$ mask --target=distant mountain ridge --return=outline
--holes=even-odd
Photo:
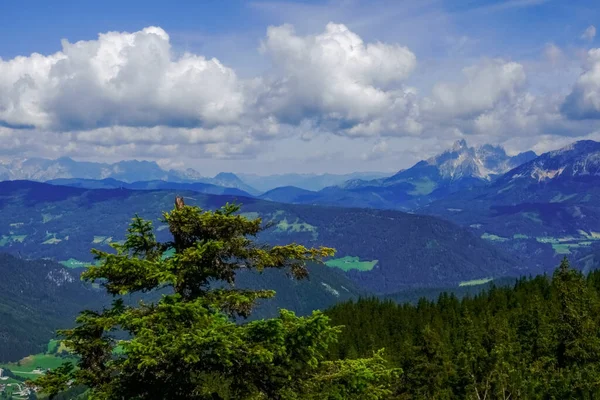
[[[237,175],[245,182],[251,186],[262,192],[266,192],[283,187],[295,187],[301,189],[312,191],[317,191],[327,187],[340,185],[350,180],[372,180],[386,177],[391,175],[391,173],[379,172],[355,172],[346,174],[332,174],[328,173],[320,174],[307,174],[293,173],[268,175],[246,174],[242,173]]]
[[[253,198],[167,190],[86,189],[26,181],[0,182],[0,251],[36,257],[50,257],[57,261],[68,262],[71,258],[81,261],[91,261],[90,247],[108,248],[109,244],[123,239],[128,225],[135,214],[157,221],[163,211],[171,209],[176,194],[184,196],[187,204],[213,209],[229,202],[243,203],[242,212],[252,218],[260,217],[270,227],[259,235],[260,241],[275,245],[293,242],[309,246],[325,245],[338,249],[337,258],[356,257],[357,261],[373,263],[367,271],[352,270],[348,275],[362,288],[374,292],[394,292],[407,287],[424,286],[456,285],[466,280],[515,274],[517,264],[487,243],[466,230],[439,218],[415,215],[394,211],[283,204]],[[157,236],[161,241],[168,232],[165,225],[157,222]]]
[[[234,187],[219,186],[214,184],[199,182],[173,182],[160,180],[146,181],[138,181],[129,183],[110,178],[100,180],[69,178],[62,179],[54,179],[45,182],[55,185],[60,185],[88,189],[117,189],[121,188],[135,190],[169,190],[192,191],[202,193],[220,195],[231,195],[245,197],[253,197],[249,193]]]
[[[587,140],[576,142],[557,150],[546,153],[528,163],[525,163],[511,171],[503,177],[502,182],[522,180],[535,180],[539,182],[554,180],[563,180],[573,178],[600,178],[600,142]]]
[[[481,237],[488,239],[507,252],[522,255],[530,265],[556,263],[564,254],[579,260],[587,257],[593,249],[600,246],[600,142],[587,140],[573,143],[560,149],[545,153],[509,171],[489,184],[456,192],[417,209],[416,212],[439,216],[470,228]]]
[[[76,161],[67,157],[63,157],[54,160],[39,158],[15,159],[8,162],[0,163],[0,180],[20,180],[47,181],[61,179],[79,179],[96,180],[113,179],[129,183],[141,181],[156,181],[205,183],[230,188],[235,188],[251,194],[258,194],[257,190],[245,183],[233,173],[220,173],[212,178],[203,176],[196,170],[189,168],[185,170],[163,169],[155,162],[149,161],[127,160],[111,164],[107,163]]]
[[[390,186],[400,183],[428,179],[434,182],[454,182],[466,179],[478,179],[488,181],[538,156],[532,151],[521,153],[515,156],[508,156],[503,147],[487,144],[477,147],[469,147],[466,141],[462,139],[455,142],[451,149],[447,150],[440,154],[419,162],[410,168],[402,170],[388,178],[370,181],[352,181],[342,187],[353,188],[375,186]]]
[[[358,207],[405,210],[410,211],[436,200],[441,199],[456,191],[487,184],[508,171],[538,156],[531,150],[511,157],[501,146],[487,145],[470,148],[465,140],[456,141],[452,148],[440,154],[417,163],[408,169],[402,170],[391,176],[372,180],[352,179],[338,185],[311,192],[295,187],[282,187],[271,190],[261,195],[262,199],[300,204],[317,204],[350,207]]]

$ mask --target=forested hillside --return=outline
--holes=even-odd
[[[253,198],[210,195],[192,192],[179,192],[166,190],[84,189],[24,181],[0,182],[0,250],[35,258],[49,257],[68,266],[79,265],[91,260],[90,248],[110,249],[109,244],[123,240],[129,222],[136,213],[155,222],[158,237],[164,239],[169,235],[165,225],[159,221],[162,211],[170,209],[176,194],[184,195],[188,204],[214,209],[228,202],[242,203],[241,213],[251,218],[261,217],[264,223],[270,226],[258,237],[263,243],[278,244],[293,242],[309,245],[326,245],[336,248],[341,269],[350,269],[349,274],[353,280],[367,290],[391,293],[413,286],[447,287],[471,280],[521,274],[517,268],[525,268],[486,242],[454,224],[436,217],[415,215],[396,211],[357,209],[274,203]],[[344,257],[355,257],[359,263],[346,263]]]
[[[597,379],[600,369],[600,271],[594,271],[586,277],[570,267],[566,259],[551,277],[522,278],[511,287],[492,287],[483,294],[458,299],[453,294],[443,293],[437,301],[420,300],[416,306],[375,299],[364,299],[335,306],[327,312],[334,324],[344,326],[339,342],[331,349],[331,358],[352,358],[370,354],[377,349],[385,348],[387,356],[395,365],[403,369],[403,374],[397,385],[394,398],[401,399],[565,399],[569,398],[592,399],[600,395],[600,384]]]
[[[54,262],[45,260],[27,261],[0,252],[0,362],[19,359],[29,354],[38,353],[44,349],[49,339],[54,338],[56,329],[72,326],[74,316],[84,308],[95,308],[106,299],[102,292],[78,281],[81,270],[70,270]]]

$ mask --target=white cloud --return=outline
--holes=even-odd
[[[562,106],[562,112],[570,118],[575,119],[600,119],[600,48],[588,50],[587,60],[585,64],[583,73],[579,76],[570,93],[566,98]]]
[[[375,143],[369,152],[366,152],[361,155],[361,159],[366,160],[375,160],[381,158],[389,149],[388,142],[383,140],[376,143]]]
[[[461,117],[476,117],[482,113],[494,109],[500,102],[513,100],[525,84],[526,78],[525,70],[521,64],[514,62],[509,62],[499,59],[485,60],[479,64],[462,69],[464,80],[460,83],[438,83],[433,88],[431,98],[425,101],[426,110],[448,116]]]
[[[594,39],[596,35],[596,29],[594,25],[589,25],[591,26],[588,26],[581,36],[581,39],[590,41]]]
[[[564,56],[562,51],[558,46],[553,43],[547,43],[545,46],[544,50],[544,54],[545,56],[551,64],[555,65],[559,63],[563,58],[563,56]]]
[[[385,128],[385,123],[378,119],[392,112],[396,112],[400,118],[410,109],[409,101],[410,91],[401,85],[416,67],[416,57],[407,47],[378,43],[366,43],[344,25],[329,23],[323,33],[316,35],[298,36],[291,25],[268,28],[267,35],[260,49],[272,59],[276,72],[266,83],[265,92],[258,98],[261,112],[271,113],[283,122],[296,123],[307,118],[319,119],[337,130],[346,130],[352,135],[359,130],[366,135],[370,128],[350,130],[358,125],[369,126],[378,132]]]
[[[0,62],[0,120],[9,125],[26,125],[57,130],[90,129],[108,126],[145,126],[168,125],[199,126],[226,123],[236,120],[244,110],[244,97],[242,85],[233,70],[222,65],[218,60],[187,53],[177,57],[173,54],[167,33],[160,28],[150,27],[134,33],[111,32],[99,35],[97,40],[70,43],[63,39],[61,51],[49,56],[33,55]]]
[[[49,55],[36,54],[0,61],[0,154],[22,154],[55,157],[63,155],[110,160],[135,157],[158,160],[165,165],[187,165],[211,159],[214,163],[255,158],[281,143],[294,143],[288,154],[316,154],[320,146],[334,146],[336,154],[353,151],[344,161],[351,167],[356,159],[370,160],[370,165],[382,165],[410,154],[411,161],[425,150],[416,142],[436,149],[459,134],[500,144],[515,137],[515,145],[532,145],[528,138],[588,134],[594,126],[574,119],[600,118],[600,49],[590,50],[584,72],[579,77],[566,101],[555,86],[535,93],[528,78],[544,80],[543,68],[563,71],[571,65],[566,82],[574,80],[571,52],[548,43],[535,62],[519,62],[502,59],[477,59],[454,78],[452,73],[437,75],[431,58],[421,61],[431,91],[426,87],[423,94],[413,87],[419,74],[416,55],[408,48],[394,43],[368,42],[344,25],[329,23],[320,34],[301,35],[290,25],[270,26],[259,49],[272,68],[255,78],[240,78],[235,70],[216,59],[173,50],[167,32],[153,26],[134,33],[108,32],[94,40],[71,43],[63,40],[62,51]],[[458,45],[468,39],[458,36]]]

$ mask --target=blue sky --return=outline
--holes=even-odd
[[[212,174],[220,171],[279,172],[347,172],[355,170],[397,170],[440,151],[461,137],[473,144],[503,144],[511,153],[527,150],[546,151],[582,138],[600,139],[600,55],[596,26],[600,24],[600,7],[593,1],[524,0],[468,1],[409,0],[385,1],[181,1],[172,3],[153,1],[4,1],[0,6],[0,145],[1,158],[40,156],[112,161],[133,158],[155,160],[168,167],[195,167]]]

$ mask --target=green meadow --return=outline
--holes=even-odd
[[[333,259],[326,261],[325,264],[330,267],[333,267],[341,269],[344,271],[354,270],[353,269],[361,271],[369,271],[373,269],[376,264],[377,264],[378,260],[366,261],[362,261],[357,257],[347,256],[341,258]]]

